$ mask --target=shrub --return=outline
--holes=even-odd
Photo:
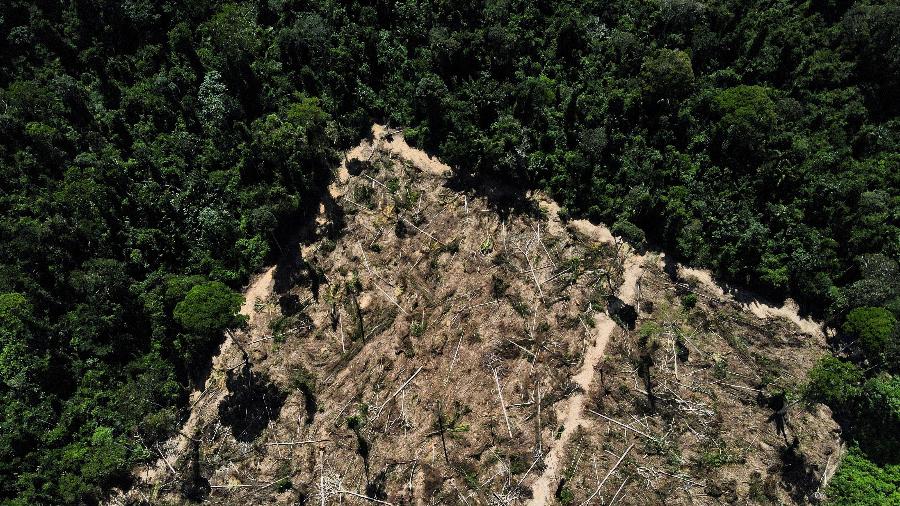
[[[836,410],[846,409],[860,394],[860,384],[863,378],[862,370],[857,366],[851,363],[845,362],[833,356],[829,355],[822,358],[819,362],[808,374],[809,381],[806,387],[805,395],[807,399],[827,404]]]
[[[900,465],[890,465],[881,467],[865,458],[864,454],[857,448],[852,448],[844,458],[839,469],[829,484],[826,493],[829,503],[835,506],[871,506],[894,505],[900,504]]]
[[[615,222],[611,229],[612,234],[623,238],[633,246],[638,249],[642,248],[646,246],[646,237],[644,231],[632,222],[625,220],[620,220]]]
[[[864,307],[855,309],[849,313],[843,326],[843,331],[853,338],[858,339],[863,350],[869,358],[881,362],[897,347],[896,338],[897,321],[889,311],[880,307]]]

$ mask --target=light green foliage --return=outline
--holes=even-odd
[[[0,298],[0,380],[7,388],[14,389],[24,388],[35,379],[34,375],[47,364],[38,357],[34,357],[29,343],[34,337],[31,333],[29,322],[33,319],[31,306],[21,293],[1,293]]]
[[[836,506],[895,506],[900,504],[900,465],[895,464],[882,467],[868,460],[858,448],[851,448],[842,461],[839,469],[830,482],[826,492],[829,504]]]
[[[825,356],[819,362],[808,374],[808,382],[805,392],[807,398],[830,405],[837,409],[848,409],[857,398],[861,391],[861,383],[863,379],[863,372],[858,366],[841,360],[832,356]]]
[[[842,329],[853,338],[858,340],[868,356],[883,359],[897,349],[898,329],[897,320],[888,310],[878,307],[864,307],[855,309],[849,313]]]
[[[198,98],[200,105],[199,115],[201,120],[206,128],[212,132],[221,127],[228,111],[227,96],[227,90],[225,85],[222,81],[222,76],[218,71],[212,70],[205,75],[202,83],[199,89]]]
[[[646,57],[641,67],[642,88],[650,100],[662,100],[682,98],[690,92],[693,85],[694,76],[689,55],[684,51],[661,48],[650,56]]]
[[[625,220],[620,220],[615,222],[610,231],[615,235],[620,236],[633,245],[638,248],[646,247],[646,237],[644,231],[629,221]]]
[[[244,297],[233,291],[220,282],[208,282],[193,286],[183,300],[176,305],[173,312],[173,318],[185,332],[181,334],[176,345],[186,363],[193,363],[200,357],[205,356],[211,346],[218,341],[223,332],[237,329],[246,324],[246,317],[238,313]]]
[[[176,305],[173,314],[174,318],[186,331],[203,336],[211,336],[227,330],[236,329],[245,323],[245,316],[237,314],[243,301],[243,296],[233,291],[220,282],[208,282],[193,286],[183,300]]]
[[[732,162],[736,165],[742,165],[752,161],[758,160],[762,157],[765,140],[771,135],[777,118],[776,108],[771,96],[773,92],[765,87],[754,85],[741,85],[736,87],[725,89],[717,92],[713,100],[714,108],[720,115],[718,130],[724,151],[730,155]]]
[[[255,10],[251,5],[243,3],[231,3],[225,5],[208,21],[202,24],[199,29],[202,42],[198,53],[205,64],[218,70],[224,75],[237,77],[236,73],[246,69],[251,63],[261,42],[259,35],[259,28],[255,22],[256,14]]]
[[[697,295],[694,293],[689,293],[681,296],[681,301],[684,308],[689,310],[694,308],[696,306],[698,299]]]

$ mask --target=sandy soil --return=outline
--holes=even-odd
[[[607,227],[603,225],[596,225],[585,219],[580,219],[578,220],[572,220],[570,223],[573,228],[580,233],[598,242],[611,244],[616,242],[615,238]]]
[[[269,486],[289,471],[295,491],[305,490],[316,503],[323,486],[330,495],[326,503],[358,502],[371,477],[361,469],[356,440],[343,423],[346,417],[369,405],[374,415],[362,432],[369,438],[372,470],[387,473],[387,504],[416,503],[478,504],[496,501],[519,505],[530,487],[533,505],[550,504],[569,457],[566,452],[589,427],[602,439],[600,419],[588,415],[587,408],[596,408],[597,367],[626,341],[607,312],[593,312],[594,329],[582,328],[595,285],[586,271],[569,281],[564,262],[589,258],[585,250],[603,244],[601,259],[589,273],[613,270],[617,296],[628,304],[645,299],[642,284],[658,299],[667,291],[655,254],[638,255],[605,227],[583,220],[559,221],[557,205],[540,194],[533,196],[547,213],[547,220],[522,217],[500,220],[483,200],[451,191],[442,184],[451,168],[407,144],[400,133],[374,124],[371,138],[349,151],[328,191],[348,211],[346,230],[326,250],[324,240],[303,246],[303,257],[324,270],[323,298],[305,308],[315,331],[279,344],[259,341],[273,316],[256,313],[256,301],[271,298],[274,267],[248,285],[241,312],[250,318],[251,333],[236,335],[254,358],[253,366],[283,385],[299,364],[315,373],[320,405],[313,424],[303,423],[304,403],[295,390],[250,452],[217,426],[217,408],[226,394],[225,371],[241,362],[241,350],[230,336],[225,339],[204,388],[191,396],[192,410],[181,434],[205,428],[204,445],[214,489],[210,503],[243,504],[269,497],[268,503],[295,504],[295,492],[275,493]],[[809,335],[824,335],[818,323],[802,318],[791,304],[778,308],[717,284],[707,271],[680,267],[679,277],[695,280],[712,297],[732,302],[757,318],[787,320]],[[435,402],[461,413],[459,430],[448,442],[450,458],[470,467],[476,487],[467,486],[451,466],[445,466],[433,427]],[[178,435],[161,448],[161,459],[138,474],[151,487],[167,480],[188,448],[188,439]],[[545,467],[535,466],[517,477],[509,468],[512,457],[533,461],[541,440]],[[353,159],[378,161],[363,177],[350,175],[346,162]],[[354,308],[366,327],[365,343],[350,343]],[[492,295],[491,285],[500,277],[516,300]],[[536,391],[553,401],[535,419]],[[401,191],[385,192],[389,177],[399,179]],[[368,198],[362,205],[345,198],[353,191]],[[392,231],[400,220],[415,230],[400,234]],[[293,291],[306,300],[309,288],[299,285]],[[711,365],[720,359],[710,347]],[[501,411],[498,392],[509,406]],[[752,465],[763,470],[768,463],[760,460]]]
[[[407,144],[401,131],[389,129],[383,125],[375,124],[372,128],[372,133],[376,141],[378,148],[394,154],[410,162],[418,168],[433,175],[442,176],[451,173],[451,168],[436,158],[429,155],[421,150],[413,148]]]
[[[678,276],[685,280],[694,280],[718,298],[735,301],[745,309],[761,319],[774,318],[783,318],[793,322],[802,332],[815,337],[823,337],[826,332],[822,324],[811,319],[800,316],[798,305],[790,299],[786,300],[784,305],[780,307],[772,306],[758,299],[747,291],[729,287],[727,291],[715,281],[710,271],[703,269],[690,268],[678,266]]]
[[[604,356],[607,345],[616,327],[615,322],[604,312],[594,314],[596,325],[596,339],[588,348],[584,357],[584,363],[572,380],[581,388],[569,400],[560,423],[564,426],[564,430],[548,454],[545,460],[546,468],[532,486],[533,498],[527,503],[534,506],[550,504],[554,501],[555,484],[559,482],[564,449],[577,428],[591,424],[592,419],[585,416],[584,407],[588,392],[595,375],[595,369]],[[624,281],[618,289],[617,296],[628,304],[633,304],[639,289],[639,281],[642,275],[642,268],[645,257],[630,253],[625,263]],[[604,227],[587,223],[588,227],[583,225],[578,230],[588,232],[593,237],[612,237],[611,233]]]

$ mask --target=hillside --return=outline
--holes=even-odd
[[[516,199],[495,181],[476,187],[461,187],[444,164],[407,145],[400,134],[375,125],[372,136],[347,154],[312,230],[304,230],[296,252],[256,277],[244,293],[248,329],[230,334],[215,357],[204,388],[191,397],[189,415],[179,434],[158,449],[159,460],[135,471],[136,485],[124,495],[138,501],[183,503],[186,496],[219,504],[278,503],[487,504],[578,504],[600,497],[605,504],[740,502],[806,504],[819,496],[823,478],[832,474],[843,449],[827,408],[798,404],[798,386],[826,348],[821,328],[786,308],[771,308],[744,293],[717,287],[707,273],[674,265],[662,253],[638,252],[604,228],[584,221],[560,221],[557,207],[539,195]]]
[[[429,447],[436,444],[433,487],[443,501],[452,484],[470,501],[536,494],[569,503],[591,495],[583,454],[617,458],[633,440],[605,449],[595,433],[619,422],[644,433],[593,499],[641,501],[656,487],[693,483],[677,500],[701,502],[805,500],[820,475],[835,475],[819,493],[836,506],[900,505],[900,3],[896,0],[453,0],[215,0],[193,1],[1,0],[0,5],[0,505],[99,505],[126,489],[135,499],[190,496],[238,503],[303,495],[323,454],[334,475],[347,476],[345,499],[369,485],[376,494],[397,423],[422,447],[385,474],[385,496],[397,501],[400,468],[420,497]],[[790,428],[824,403],[840,428],[844,458],[808,447],[811,430]],[[312,451],[288,484],[275,471],[250,465]],[[404,133],[369,144],[372,123],[394,125]],[[328,442],[270,446],[293,430]],[[439,380],[473,391],[470,403],[434,389]],[[528,476],[490,478],[491,457]],[[784,456],[765,430],[784,421]],[[608,375],[593,368],[599,356],[615,362]],[[299,425],[281,419],[322,410]],[[361,472],[356,448],[372,450]],[[747,417],[735,428],[733,401]],[[789,405],[785,418],[765,412]],[[437,418],[441,445],[428,428]],[[656,456],[638,464],[642,448]]]

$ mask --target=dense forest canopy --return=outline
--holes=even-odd
[[[837,504],[892,504],[900,495],[900,348],[897,323],[900,314],[900,4],[890,0],[833,0],[391,1],[106,2],[97,0],[37,1],[1,0],[0,10],[0,398],[0,502],[20,504],[96,503],[111,486],[126,486],[132,464],[153,457],[152,444],[172,434],[198,365],[205,364],[224,331],[240,327],[238,290],[251,274],[278,256],[319,199],[341,149],[358,139],[376,119],[407,128],[407,137],[457,167],[459,179],[499,176],[525,189],[545,189],[572,215],[605,222],[634,243],[653,242],[688,263],[707,266],[728,279],[774,296],[791,296],[836,328],[835,355],[812,372],[806,397],[831,405],[853,449],[828,493]]]

